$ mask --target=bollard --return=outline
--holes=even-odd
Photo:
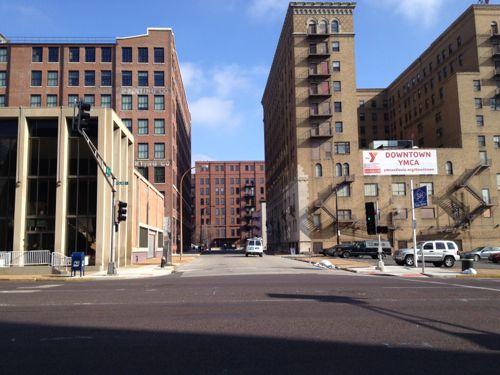
[[[474,260],[472,259],[463,259],[461,260],[462,264],[462,271],[468,270],[469,269],[473,269],[474,267]]]

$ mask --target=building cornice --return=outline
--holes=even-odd
[[[352,15],[355,7],[357,3],[349,2],[290,2],[290,8],[292,8],[294,14],[303,15]]]

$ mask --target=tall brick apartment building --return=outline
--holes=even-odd
[[[166,225],[175,250],[179,236],[178,207],[180,201],[179,192],[180,175],[191,166],[191,120],[179,67],[172,29],[148,28],[147,34],[106,41],[88,40],[55,40],[39,38],[10,40],[0,35],[0,107],[70,107],[79,97],[96,107],[112,108],[135,137],[135,167],[164,195]],[[184,203],[189,200],[188,180],[186,180]]]
[[[417,212],[417,239],[444,238],[455,239],[463,249],[500,242],[500,211],[498,207],[500,184],[500,25],[500,5],[472,5],[435,40],[428,49],[385,89],[357,89],[355,76],[353,3],[327,2],[292,2],[289,6],[262,101],[264,114],[268,225],[268,249],[281,251],[293,246],[303,251],[320,249],[341,242],[367,238],[364,203],[378,201],[381,212],[380,224],[389,226],[388,238],[395,248],[407,246],[412,239],[410,179],[418,186],[427,185],[431,205]],[[395,145],[436,150],[437,174],[369,176],[364,174],[362,151],[378,140],[403,141]]]
[[[203,162],[196,162],[195,187],[195,229],[192,242],[204,246],[236,246],[243,245],[247,237],[262,236],[261,205],[265,198],[265,169],[263,161],[245,161]]]

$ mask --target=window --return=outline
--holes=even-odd
[[[453,175],[453,163],[451,161],[447,161],[445,164],[445,171],[446,175]]]
[[[338,133],[343,133],[343,122],[335,122],[335,132]]]
[[[57,105],[57,95],[47,95],[47,107],[56,107]]]
[[[164,97],[163,95],[155,95],[154,98],[154,110],[158,111],[161,110],[165,110]]]
[[[374,183],[367,183],[369,184],[364,184],[364,195],[367,196],[378,196],[378,184]]]
[[[122,63],[131,63],[132,61],[132,48],[130,47],[122,47]]]
[[[6,71],[0,71],[0,87],[5,87],[6,85]]]
[[[122,86],[132,86],[132,72],[130,71],[122,71]]]
[[[0,95],[0,107],[4,107],[6,106],[5,95]]]
[[[164,63],[164,48],[154,48],[154,63]]]
[[[377,121],[377,112],[372,112],[372,116],[370,117],[372,117],[372,121]]]
[[[141,63],[148,63],[148,48],[146,47],[139,47],[138,50],[138,62]]]
[[[130,95],[122,95],[122,110],[132,110],[132,96]]]
[[[322,165],[319,163],[318,162],[315,166],[315,177],[322,177],[323,173],[322,175]]]
[[[163,167],[154,167],[154,182],[157,183],[165,183],[165,168]]]
[[[426,208],[422,207],[424,208],[420,208],[420,214],[422,219],[431,219],[435,218],[435,213],[434,208]]]
[[[433,183],[431,182],[422,182],[421,184],[420,182],[420,187],[425,186],[427,187],[427,195],[429,196],[434,195],[433,187]]]
[[[41,47],[32,47],[32,62],[42,62],[43,58],[43,48]]]
[[[359,116],[360,120],[361,121],[365,121],[365,113],[363,112],[361,112]]]
[[[321,225],[321,218],[320,214],[316,214],[318,213],[312,215],[313,225],[316,227],[320,227]]]
[[[482,108],[482,99],[480,98],[476,98],[474,99],[475,101],[475,108],[478,109]]]
[[[332,64],[332,71],[337,72],[341,71],[340,70],[340,61],[333,61]]]
[[[406,194],[406,187],[405,183],[392,183],[392,195],[395,196],[405,196]]]
[[[500,173],[498,173],[497,172],[496,177],[497,190],[500,190]]]
[[[478,141],[478,146],[481,147],[485,147],[486,145],[485,137],[484,135],[480,135],[477,137]]]
[[[338,188],[337,191],[337,196],[340,197],[349,197],[350,195],[350,185],[345,184]]]
[[[340,50],[340,43],[338,41],[334,41],[333,43],[332,41],[332,52],[339,52]]]
[[[101,62],[105,63],[109,63],[112,62],[112,52],[111,47],[101,47]]]
[[[111,108],[111,95],[107,94],[102,94],[101,97],[101,107],[104,108]]]
[[[86,94],[88,95],[84,95],[84,103],[89,104],[92,106],[95,106],[95,95],[91,94]]]
[[[482,115],[476,115],[476,125],[479,126],[484,126],[484,119]]]
[[[32,71],[31,78],[31,86],[41,86],[42,84],[42,72],[40,71]]]
[[[141,86],[148,86],[148,72],[146,71],[139,71],[138,74],[138,85]]]
[[[7,61],[7,48],[3,47],[0,47],[0,63],[8,62]]]
[[[77,102],[79,98],[78,99],[78,95],[70,94],[68,96],[68,106],[72,106],[73,105]]]
[[[351,210],[347,209],[340,209],[336,212],[338,212],[338,217],[339,221],[348,221],[352,220],[352,214]]]
[[[349,176],[350,174],[350,168],[348,163],[344,163],[342,167],[342,172],[344,176]]]
[[[493,144],[495,148],[500,148],[500,135],[497,135],[493,136]]]
[[[95,71],[91,70],[86,70],[85,73],[85,86],[95,86]]]
[[[165,144],[163,143],[155,143],[154,146],[154,158],[157,159],[164,159],[165,157]]]
[[[69,62],[79,62],[80,60],[80,51],[79,47],[70,47],[69,50]]]
[[[155,119],[154,122],[154,134],[165,134],[165,120],[163,119]]]
[[[350,152],[350,143],[348,142],[335,142],[335,153],[338,154],[349,154]]]
[[[497,111],[500,110],[500,97],[495,97],[490,99],[490,106],[491,110]]]
[[[338,177],[342,176],[342,164],[338,163],[335,166],[335,176]]]
[[[481,81],[479,80],[473,80],[473,85],[474,91],[481,91]]]
[[[342,103],[340,102],[334,102],[334,111],[337,112],[342,112]]]
[[[96,60],[96,51],[95,47],[85,47],[85,62],[95,62]]]
[[[138,172],[145,178],[148,179],[148,167],[137,167]]]
[[[123,124],[125,125],[130,132],[132,132],[132,119],[122,119]]]
[[[333,91],[336,92],[340,92],[341,90],[341,81],[333,81]]]
[[[160,71],[155,71],[154,74],[154,86],[158,87],[162,87],[165,85],[164,82],[164,72]]]
[[[148,148],[148,144],[146,143],[139,143],[138,146],[138,159],[148,159],[149,155]]]
[[[59,61],[59,48],[57,47],[49,47],[48,50],[48,62],[54,63]]]
[[[48,71],[47,74],[47,86],[58,86],[58,71]]]
[[[77,71],[69,71],[68,74],[68,85],[71,86],[79,86],[79,72]]]
[[[31,95],[31,107],[41,107],[41,95]]]
[[[101,70],[101,86],[111,86],[112,84],[112,78],[111,71],[107,70],[103,70],[102,72]]]
[[[338,33],[339,31],[339,22],[337,20],[333,20],[335,21],[332,21],[331,26],[331,32],[334,33]]]
[[[138,95],[138,109],[141,110],[148,110],[148,95]]]
[[[148,134],[148,119],[139,119],[138,122],[138,134],[140,135],[144,135]]]

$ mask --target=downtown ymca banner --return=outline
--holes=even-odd
[[[437,155],[436,150],[428,150],[412,149],[410,150],[393,149],[389,150],[377,150],[363,151],[363,174],[367,176],[390,175],[434,175],[438,174],[437,159]]]

